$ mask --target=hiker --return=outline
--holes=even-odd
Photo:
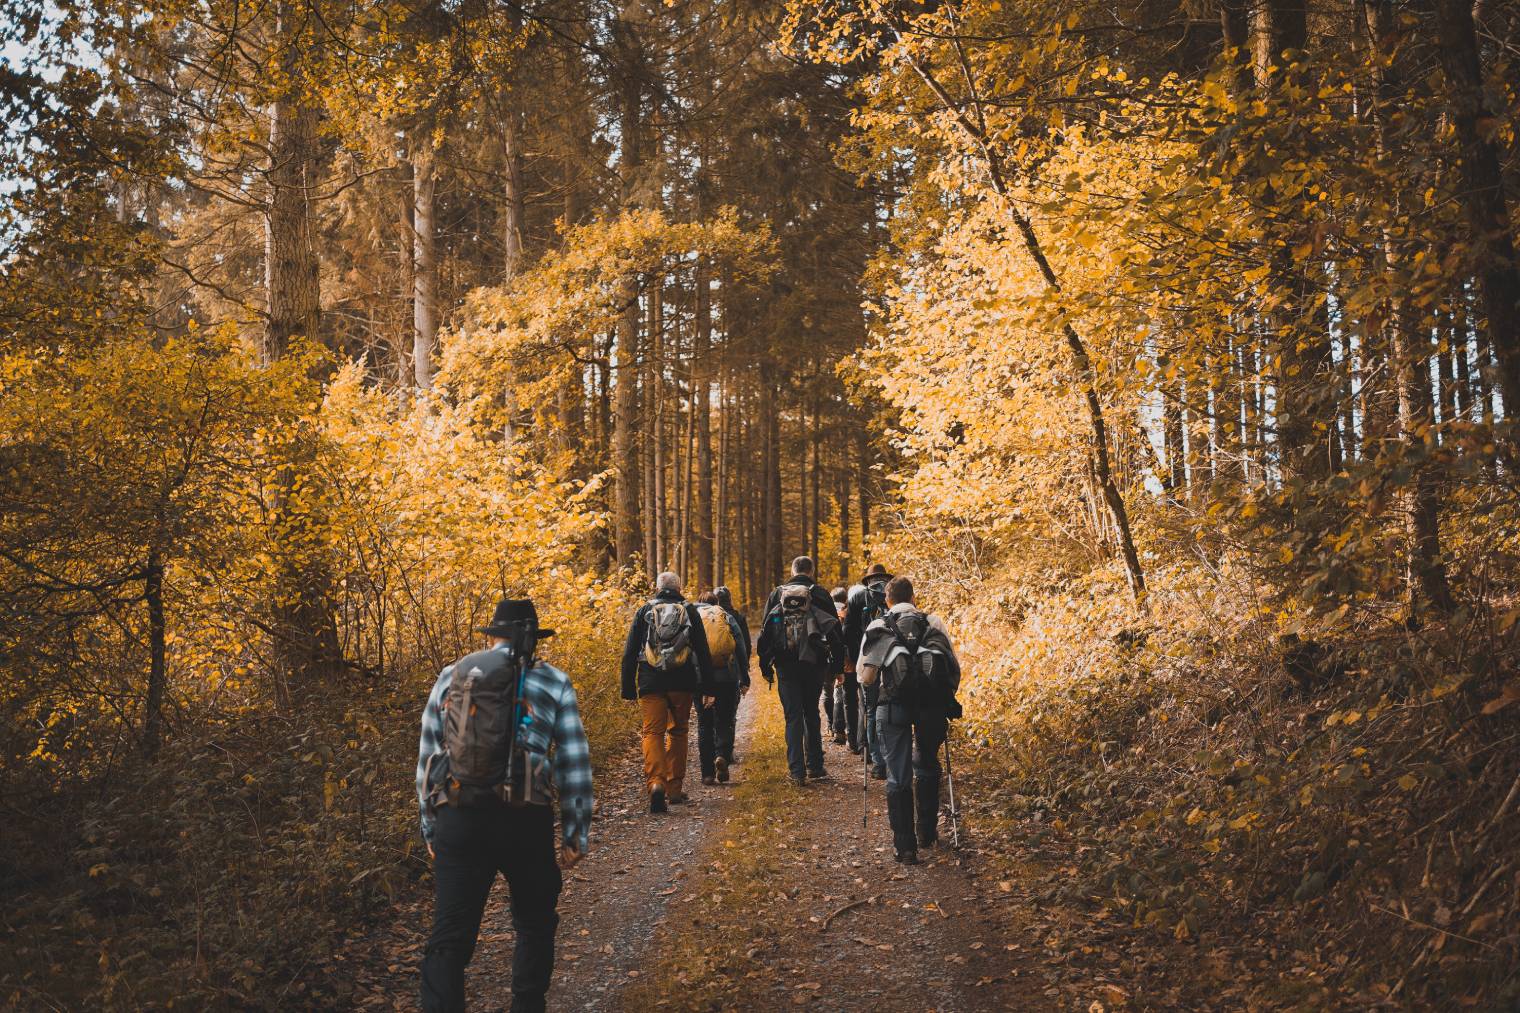
[[[844,670],[836,676],[827,696],[831,705],[827,708],[830,726],[835,744],[849,744],[852,753],[857,752],[853,739],[847,735],[847,728],[851,725],[846,714],[847,706],[852,709],[857,705],[855,695],[846,692],[846,684],[854,679],[854,662],[846,649]],[[847,611],[847,591],[841,586],[833,589],[831,595],[836,615],[842,627]],[[853,724],[858,728],[858,718]]]
[[[885,586],[892,576],[880,563],[870,566],[859,583],[849,591],[843,634],[852,669],[859,668],[854,662],[859,656],[867,628],[886,611]],[[871,776],[878,780],[886,779],[887,774],[884,756],[881,751],[877,727],[878,687],[861,685],[856,671],[845,677],[855,682],[860,706],[853,707],[849,719],[859,725],[858,736],[854,727],[850,730],[852,750],[857,746],[867,753],[871,766]]]
[[[771,593],[757,646],[761,672],[768,684],[774,684],[779,674],[779,692],[784,714],[787,759],[791,781],[800,788],[809,780],[827,781],[819,719],[819,696],[826,682],[843,669],[844,645],[832,600],[813,580],[814,563],[809,557],[800,556],[793,561],[791,579]]]
[[[876,718],[887,770],[887,801],[896,861],[916,865],[920,848],[932,847],[937,841],[941,765],[938,753],[947,735],[949,718],[960,715],[954,696],[961,674],[944,622],[915,608],[912,582],[901,575],[886,582],[887,612],[868,627],[858,665],[861,684],[880,688]]]
[[[702,693],[702,707],[713,703],[712,666],[705,629],[695,606],[684,599],[680,577],[671,571],[657,575],[655,596],[637,611],[630,628],[622,658],[621,675],[622,698],[639,703],[645,780],[651,814],[667,812],[667,803],[684,803],[689,797],[683,789],[688,750],[688,729],[694,694]]]
[[[753,645],[747,619],[734,607],[730,588],[720,585],[714,589],[713,593],[720,607],[734,620],[741,635],[742,656],[744,660],[739,682],[740,692],[731,699],[728,720],[732,728],[736,723],[737,711],[740,700],[748,691],[751,685],[749,661],[753,654]],[[734,740],[731,736],[727,741],[727,749],[724,753],[730,768],[738,761],[734,751]]]
[[[421,972],[421,1007],[428,1012],[465,1010],[464,972],[473,955],[487,898],[498,872],[508,880],[514,943],[511,1012],[534,1013],[545,1010],[553,967],[561,868],[570,869],[587,853],[592,804],[592,775],[589,749],[572,684],[566,674],[534,657],[535,643],[554,634],[540,627],[531,600],[502,600],[488,625],[478,630],[489,638],[489,646],[441,670],[423,713],[416,781],[423,837],[434,862],[435,910]],[[556,862],[551,798],[557,791],[562,829],[559,866]]]
[[[748,634],[741,620],[720,605],[715,591],[700,596],[697,608],[706,632],[713,668],[713,704],[698,709],[698,744],[702,783],[709,786],[729,781],[729,763],[733,752],[738,701],[749,688]]]

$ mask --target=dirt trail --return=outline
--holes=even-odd
[[[1028,925],[996,884],[981,881],[976,852],[943,846],[923,852],[924,864],[906,869],[893,862],[881,781],[869,782],[869,827],[861,831],[862,763],[843,746],[825,745],[832,781],[798,790],[786,782],[779,702],[760,682],[740,710],[739,764],[728,786],[703,787],[697,777],[693,730],[691,802],[657,818],[645,812],[637,753],[626,755],[598,780],[591,854],[568,878],[560,906],[559,959],[549,1005],[552,1010],[755,1009],[785,1005],[828,1011],[883,1010],[963,1011],[1052,1008],[1057,1005],[1032,969],[1040,945],[1027,938]],[[423,881],[384,930],[352,941],[340,972],[352,985],[345,1004],[356,1008],[415,1009],[420,957],[430,915],[429,881]],[[481,940],[467,977],[472,1009],[499,1010],[509,1005],[512,937],[505,885],[498,883],[483,921]]]
[[[550,1010],[622,1010],[619,992],[648,969],[649,948],[672,903],[679,902],[693,863],[706,853],[708,834],[731,804],[734,788],[743,781],[752,707],[742,707],[735,752],[741,760],[729,785],[706,787],[700,784],[693,719],[687,789],[692,801],[671,807],[668,816],[651,817],[642,790],[642,762],[637,748],[628,751],[595,780],[596,807],[587,858],[567,875],[559,907],[561,919],[557,940],[557,965],[549,1000]],[[431,917],[431,879],[421,881],[400,905],[395,919],[377,933],[349,941],[340,974],[347,978],[346,1001],[355,1008],[416,1009],[421,958]],[[501,1010],[510,1005],[511,959],[514,940],[505,882],[498,880],[487,906],[476,951],[467,972],[466,985],[471,1010]]]

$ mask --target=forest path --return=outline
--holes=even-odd
[[[964,1011],[1061,1008],[1041,954],[1038,923],[996,878],[973,848],[954,849],[942,824],[943,844],[922,853],[923,864],[909,868],[894,863],[886,818],[883,782],[871,781],[865,798],[869,826],[862,828],[862,760],[826,738],[826,762],[834,780],[798,789],[788,783],[780,703],[759,680],[740,710],[739,764],[729,785],[704,788],[698,779],[693,728],[689,802],[658,818],[646,812],[637,751],[622,755],[597,781],[598,806],[588,858],[565,878],[555,977],[549,998],[551,1010],[742,1010],[804,1005],[813,1010]],[[363,1009],[415,1009],[420,959],[430,920],[430,881],[422,880],[399,906],[398,916],[379,931],[349,941],[339,971],[351,984],[343,1005]],[[471,1009],[495,1011],[509,1006],[513,938],[505,885],[497,882],[483,921],[479,945],[466,976]]]
[[[556,967],[548,1004],[552,1010],[624,1010],[620,990],[648,970],[656,929],[683,899],[683,885],[707,849],[707,839],[745,776],[744,760],[755,708],[742,704],[735,752],[740,760],[729,784],[709,788],[700,784],[695,714],[691,726],[687,789],[692,801],[671,807],[667,815],[656,817],[646,812],[641,755],[636,745],[612,761],[595,780],[596,805],[587,857],[566,875],[560,901]],[[343,1000],[349,1008],[415,1010],[420,986],[420,964],[431,920],[432,880],[421,879],[397,906],[396,917],[376,932],[346,941],[338,974],[346,978]],[[511,964],[514,941],[507,886],[498,878],[487,905],[475,954],[465,976],[471,1010],[501,1011],[511,1004]],[[637,720],[630,705],[628,721]]]

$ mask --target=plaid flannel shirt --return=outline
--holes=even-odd
[[[551,777],[557,790],[564,843],[583,853],[587,851],[592,802],[592,775],[590,750],[579,714],[576,693],[567,674],[543,662],[538,662],[527,672],[522,692],[527,712],[518,741],[526,751],[551,755]],[[454,665],[442,669],[428,698],[422,719],[416,779],[423,839],[431,842],[434,820],[431,799],[448,776],[447,759],[443,749],[443,704],[454,674]],[[497,649],[510,650],[505,644]]]

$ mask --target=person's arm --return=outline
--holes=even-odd
[[[738,684],[741,689],[747,689],[750,684],[749,668],[750,648],[747,634],[744,630],[744,624],[736,617],[731,614],[727,616],[731,632],[734,636],[736,645],[734,655],[730,662],[736,672]]]
[[[631,623],[623,654],[621,665],[621,695],[624,700],[637,700],[637,673],[638,655],[642,648],[644,640],[646,606],[639,609]]]
[[[848,595],[843,634],[847,651],[852,660],[858,656],[864,633],[862,622],[864,611],[864,593],[853,592]]]
[[[591,757],[573,685],[568,678],[564,678],[559,697],[553,735],[555,747],[551,771],[558,793],[563,846],[585,856],[589,846],[589,831],[593,801]]]
[[[422,715],[418,762],[416,769],[416,788],[419,804],[421,833],[430,850],[434,824],[434,816],[430,799],[433,785],[446,771],[441,768],[445,761],[442,742],[443,734],[443,718],[442,705],[453,675],[453,665],[442,670],[429,695]]]
[[[879,676],[879,669],[873,665],[857,665],[857,678],[861,685],[869,687],[875,684]]]
[[[830,663],[831,672],[837,676],[842,676],[846,666],[847,651],[837,619],[829,624],[826,636],[830,657]]]
[[[774,648],[772,630],[774,625],[769,620],[770,613],[768,612],[757,641],[757,648],[760,670],[762,675],[769,685],[774,682]]]

